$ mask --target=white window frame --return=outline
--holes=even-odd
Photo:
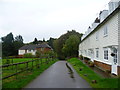
[[[108,28],[106,24],[104,27],[104,31],[103,29],[104,33],[103,32],[104,36],[104,37],[108,36]]]
[[[107,62],[109,58],[108,54],[109,56],[109,52],[108,48],[104,48],[104,54],[103,52],[104,56],[104,60],[107,60]]]
[[[28,52],[31,52],[31,50],[28,50]]]
[[[99,58],[99,48],[96,48],[96,58]]]
[[[114,59],[114,64],[117,64],[118,62],[118,50],[116,49],[114,49],[113,52],[115,54]]]

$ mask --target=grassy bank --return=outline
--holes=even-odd
[[[32,72],[31,71],[27,71],[19,74],[17,77],[15,76],[11,78],[3,80],[3,88],[17,88],[15,89],[20,88],[18,89],[22,88],[27,85],[27,84],[38,76],[49,67],[57,61],[58,60],[53,60],[55,61],[52,61],[47,64],[42,64],[39,69],[35,68],[34,68]]]
[[[73,59],[69,59],[68,61],[78,73],[81,77],[82,77],[87,81],[88,81],[90,85],[94,88],[118,88],[118,78],[104,78],[97,74],[91,69],[84,64],[78,59],[76,58],[71,58]],[[92,80],[96,80],[98,82],[96,83],[92,83]],[[80,68],[82,68],[81,72],[80,69]]]

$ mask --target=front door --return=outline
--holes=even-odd
[[[114,49],[113,52],[115,55],[113,58],[112,67],[112,73],[117,75],[117,65],[118,57],[118,53],[117,49]]]

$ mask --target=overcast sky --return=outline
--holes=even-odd
[[[80,33],[84,33],[87,29],[93,22],[98,15],[99,12],[105,8],[110,0],[0,0],[0,37],[4,36],[11,32],[15,35],[13,36],[19,35],[19,34],[23,36],[24,42],[29,42],[33,41],[35,37],[42,40],[44,37],[46,40],[50,38],[50,37],[57,38],[62,34],[66,33],[68,30],[72,30],[73,29]]]

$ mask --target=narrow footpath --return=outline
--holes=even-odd
[[[25,88],[91,88],[89,84],[82,78],[80,77],[72,67],[70,64],[68,64],[72,70],[73,71],[73,75],[71,78],[71,75],[68,68],[67,69],[66,63],[68,62],[64,61],[59,61],[57,62],[51,66],[51,67],[46,70],[39,76],[26,86]]]

